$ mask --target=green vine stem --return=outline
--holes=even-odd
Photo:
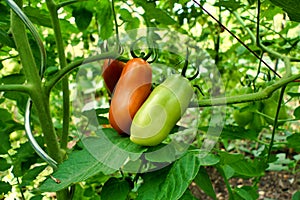
[[[283,59],[284,59],[288,58],[290,61],[295,62],[300,62],[300,60],[299,58],[289,57],[279,53],[267,47],[261,43],[260,39],[256,37],[252,31],[246,26],[244,22],[241,18],[238,13],[234,11],[235,12],[232,12],[235,17],[239,23],[243,26],[249,35],[252,41],[257,43],[257,46],[261,48],[262,50],[271,54],[278,58]],[[259,39],[259,41],[256,41],[256,39]]]
[[[9,91],[20,92],[28,94],[30,93],[30,87],[26,85],[16,84],[7,84],[3,85],[0,85],[0,91]]]
[[[73,62],[68,65],[57,72],[50,80],[45,83],[45,87],[47,91],[49,91],[62,79],[68,74],[72,71],[78,67],[83,64],[89,63],[97,61],[104,59],[113,59],[118,57],[119,55],[120,54],[116,51],[111,51],[113,52],[108,52],[93,56],[87,58],[83,58],[79,60]]]
[[[220,106],[230,104],[242,103],[247,102],[258,101],[263,100],[269,98],[272,94],[273,92],[287,84],[294,81],[298,79],[300,79],[300,74],[296,74],[298,75],[293,75],[288,77],[282,78],[271,85],[258,92],[249,94],[239,95],[232,96],[208,99],[199,100],[197,106],[201,107],[216,106]]]
[[[44,140],[46,145],[49,156],[59,163],[63,162],[58,141],[54,128],[50,112],[50,108],[49,97],[42,86],[42,82],[39,75],[38,69],[35,62],[29,43],[26,32],[25,27],[23,23],[16,14],[12,12],[11,15],[11,29],[16,45],[18,51],[20,56],[24,71],[28,85],[27,86],[29,89],[29,94],[34,104],[37,108],[39,110],[38,115],[44,136]],[[68,199],[68,190],[64,190],[57,192],[57,199],[62,200]],[[22,8],[22,0],[15,1]]]
[[[76,3],[85,1],[89,1],[87,0],[68,0],[70,1],[66,1],[59,3],[58,3],[56,7],[57,7],[57,10],[63,7]]]
[[[62,69],[66,67],[67,65],[65,54],[65,49],[60,26],[57,10],[57,6],[53,0],[47,0],[46,2],[50,15],[55,36],[58,53],[59,58],[59,62]],[[68,77],[65,77],[62,81],[63,102],[63,106],[62,113],[63,114],[62,135],[60,141],[61,148],[66,149],[67,147],[68,137],[69,133],[70,113],[70,99],[69,84]]]
[[[61,162],[61,156],[56,152],[59,152],[59,148],[55,132],[53,126],[49,108],[49,99],[45,94],[42,87],[41,88],[42,83],[36,65],[29,43],[23,22],[19,18],[16,14],[12,12],[11,17],[11,28],[12,32],[21,60],[28,85],[27,84],[26,89],[31,97],[35,105],[39,109],[38,115],[44,135],[44,139],[50,156],[58,162]],[[6,89],[13,86],[6,86],[2,85],[2,88]],[[16,2],[20,5],[22,5],[22,1],[20,0]],[[20,85],[18,88],[21,89]]]

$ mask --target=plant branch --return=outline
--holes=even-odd
[[[69,1],[65,1],[57,4],[56,9],[57,7],[57,10],[63,7],[76,3],[84,1],[88,1],[86,0],[67,0]]]
[[[215,17],[203,7],[200,3],[195,0],[192,1],[195,3],[205,12],[214,20],[231,35],[241,44],[250,52],[257,58],[260,59],[260,56],[247,45],[231,31],[225,26]],[[261,62],[265,64],[271,71],[279,77],[281,77],[277,72],[272,69],[264,60],[261,60]],[[253,33],[250,31],[253,34],[250,34],[250,38],[251,37],[253,41],[255,41],[255,37]],[[238,15],[236,14],[238,13],[234,12],[233,11],[234,15]],[[245,28],[247,28],[246,25]]]
[[[31,88],[27,85],[15,84],[2,84],[4,85],[0,85],[0,91],[7,91],[20,92],[28,94],[31,92]]]
[[[24,24],[16,14],[12,12],[11,17],[11,28],[19,55],[20,55],[21,61],[28,85],[26,86],[30,88],[29,93],[35,105],[39,109],[38,115],[44,135],[44,139],[47,146],[48,153],[52,158],[58,162],[61,162],[61,157],[59,153],[59,148],[49,108],[49,99],[43,91],[42,84],[36,64],[29,44],[27,35]],[[22,1],[18,1],[19,6],[22,7]]]
[[[66,67],[67,65],[65,54],[65,49],[63,39],[62,37],[60,24],[57,12],[57,6],[53,0],[47,0],[46,2],[50,15],[55,36],[56,43],[58,52],[59,60],[60,65],[62,69]],[[61,148],[66,149],[67,147],[68,137],[69,133],[70,113],[70,101],[69,82],[68,77],[64,77],[62,81],[63,103],[63,108],[62,112],[63,118],[62,127],[63,125],[62,131],[61,144]]]
[[[190,105],[193,106],[205,107],[212,106],[220,106],[230,104],[242,103],[247,102],[258,101],[266,99],[270,97],[274,91],[295,80],[300,79],[300,74],[296,74],[298,75],[289,76],[289,77],[282,78],[271,85],[266,87],[266,88],[259,92],[255,93],[241,95],[237,95],[228,97],[224,97],[208,99],[200,100],[199,101],[197,105]]]
[[[47,82],[45,84],[45,88],[49,91],[63,78],[72,71],[81,65],[87,63],[89,63],[97,61],[104,59],[111,58],[116,58],[120,55],[116,52],[106,52],[108,53],[103,53],[98,55],[89,57],[78,60],[71,63],[64,68],[63,68],[55,74],[55,76]]]
[[[255,40],[258,39],[257,38],[253,33],[245,24],[241,18],[236,12],[232,12],[235,17],[239,23],[243,26],[251,38],[251,39],[254,43],[256,41],[257,45],[259,47],[264,51],[269,53],[270,54],[274,55],[276,57],[281,59],[285,59],[286,56],[290,61],[295,62],[300,62],[300,58],[289,57],[279,53],[269,48],[262,44],[260,38],[258,38],[260,40],[258,41]],[[275,73],[271,67],[270,71],[271,70]]]
[[[280,95],[280,97],[277,106],[275,117],[273,124],[272,135],[271,140],[269,146],[267,160],[268,162],[270,159],[272,148],[274,144],[275,134],[278,122],[279,112],[280,112],[281,104],[283,97],[286,86],[287,85],[284,85],[281,90]]]

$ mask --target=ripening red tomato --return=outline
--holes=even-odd
[[[152,71],[151,67],[149,63],[140,58],[133,58],[127,62],[123,70],[120,78],[116,86],[112,96],[111,104],[109,112],[109,119],[110,123],[115,130],[120,134],[125,133],[130,135],[130,127],[134,116],[138,110],[147,98],[151,91],[152,75]]]
[[[125,65],[125,63],[117,60],[110,59],[106,59],[105,61],[104,59],[104,63],[102,67],[102,76],[104,80],[105,84],[106,87],[110,95],[111,94],[112,94],[115,87],[121,75],[123,69]]]

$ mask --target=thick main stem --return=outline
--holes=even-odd
[[[34,104],[37,108],[39,110],[38,115],[44,135],[44,139],[47,146],[47,149],[50,156],[51,157],[58,162],[61,162],[61,157],[59,153],[59,147],[55,131],[53,125],[50,113],[49,106],[49,101],[48,96],[44,93],[42,87],[42,83],[39,74],[30,46],[26,33],[24,24],[23,23],[16,14],[12,12],[11,17],[11,28],[12,32],[21,60],[28,85],[27,88],[28,92],[32,99]],[[20,0],[15,2],[22,6],[22,1]]]

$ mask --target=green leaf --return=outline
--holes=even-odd
[[[25,82],[25,76],[22,74],[11,74],[13,75],[8,75],[3,77],[0,79],[0,83],[7,84],[21,84]]]
[[[42,200],[44,196],[42,195],[36,195],[38,196],[34,196],[29,199],[31,200]]]
[[[206,152],[203,156],[200,152],[198,159],[199,158],[201,165],[202,166],[210,166],[215,165],[220,162],[220,158],[217,156],[213,154],[206,154]]]
[[[287,94],[293,98],[298,97],[300,97],[300,93],[287,92]]]
[[[118,13],[120,14],[120,19],[126,22],[130,22],[132,20],[132,16],[130,12],[126,9],[120,9]]]
[[[40,166],[38,166],[33,168],[26,172],[22,178],[21,188],[22,187],[26,187],[24,186],[28,185],[37,178],[36,177],[47,167],[44,165]]]
[[[220,0],[219,2],[215,3],[215,6],[222,6],[228,9],[233,11],[243,6],[239,1],[233,0]]]
[[[300,133],[295,133],[287,137],[288,146],[289,148],[293,148],[295,151],[300,152]]]
[[[109,121],[107,117],[99,116],[97,116],[98,122],[99,125],[108,124],[109,124]]]
[[[293,115],[294,115],[296,119],[300,119],[300,106],[298,107],[294,110]]]
[[[8,34],[7,32],[0,28],[0,44],[3,44],[13,48],[15,47],[15,44],[13,40]]]
[[[105,114],[109,112],[109,108],[98,108],[95,110],[97,115],[104,114]]]
[[[159,23],[166,25],[172,25],[176,23],[176,21],[172,18],[163,10],[159,8],[156,8],[156,4],[153,2],[148,2],[141,0],[136,0],[135,3],[142,6],[145,11],[145,15],[148,21],[149,20],[154,19]]]
[[[6,159],[0,157],[0,171],[4,171],[10,168],[11,166],[11,165],[7,163]]]
[[[140,22],[138,18],[135,17],[130,20],[132,21],[127,22],[125,25],[125,30],[127,31],[134,30],[138,28],[139,28]]]
[[[238,139],[248,139],[253,140],[257,138],[258,134],[258,132],[257,131],[249,130],[246,129],[238,126],[226,125],[223,128],[221,135],[222,138],[231,139],[231,140]]]
[[[235,172],[236,173],[243,176],[251,177],[255,177],[264,175],[264,172],[266,168],[266,164],[261,160],[256,159],[252,160],[248,160],[245,159],[229,164],[234,170]]]
[[[291,20],[294,21],[300,22],[300,0],[288,0],[284,1],[280,0],[270,0],[271,2],[277,6],[281,7],[288,15]]]
[[[117,200],[115,199],[122,200],[126,200],[127,198],[128,193],[130,192],[130,188],[129,183],[125,180],[120,180],[114,177],[112,177],[106,182],[105,183],[102,189],[101,194],[101,198],[107,200]]]
[[[164,168],[163,168],[160,170],[148,173],[143,174],[142,173],[143,183],[139,189],[138,190],[138,195],[136,199],[137,200],[150,200],[157,199],[158,193],[161,192],[160,189],[161,186],[165,180],[167,176],[167,175],[170,171],[171,166],[169,166]]]
[[[300,191],[298,191],[294,193],[292,197],[292,200],[299,200],[300,198]]]
[[[166,150],[160,151],[159,155],[155,150],[155,147],[152,152],[147,152],[147,154],[145,154],[145,159],[149,161],[156,162],[171,162],[175,160],[175,150],[174,146],[168,145],[167,145],[163,147],[159,146],[159,148],[163,148]]]
[[[156,9],[148,9],[145,11],[148,18],[149,17],[150,19],[154,19],[158,22],[165,25],[172,25],[176,23],[176,21],[172,18],[164,11],[158,8],[154,8]]]
[[[265,162],[263,160],[255,159],[251,160],[243,158],[245,157],[241,154],[231,154],[227,152],[219,152],[220,158],[221,159],[220,163],[223,167],[227,165],[231,167],[237,175],[245,176],[250,177],[254,177],[263,175],[265,170],[267,166]]]
[[[194,197],[189,189],[187,189],[184,193],[179,200],[196,200],[198,199]]]
[[[215,200],[217,199],[215,192],[213,188],[212,183],[206,170],[204,167],[201,167],[199,171],[194,180],[197,185],[209,196],[213,198]]]
[[[223,166],[223,168],[224,174],[227,179],[229,179],[233,177],[235,173],[235,170],[233,168],[226,164],[226,165]]]
[[[161,186],[161,191],[158,196],[158,199],[177,199],[181,197],[190,184],[197,174],[199,170],[200,166],[200,162],[197,156],[193,153],[188,152],[188,153],[175,162],[172,166],[164,182]]]
[[[26,6],[24,9],[24,11],[25,13],[32,22],[32,23],[43,26],[51,28],[52,27],[51,20],[48,13],[46,13],[46,11],[39,8],[29,7],[31,6]]]
[[[0,149],[0,154],[7,154],[9,149],[11,148],[10,143],[10,141],[9,134],[5,134],[4,132],[0,131],[1,142]]]
[[[104,128],[106,129],[101,129],[97,131],[97,136],[84,138],[82,141],[85,146],[88,150],[95,158],[104,163],[108,166],[117,169],[125,165],[125,163],[139,159],[143,152],[147,151],[147,148],[137,145],[131,142],[128,137],[122,137],[114,130],[110,128]],[[98,150],[101,149],[101,151]]]
[[[102,0],[97,6],[98,9],[95,11],[99,12],[97,14],[97,19],[100,26],[100,33],[99,33],[102,40],[108,39],[113,33],[113,27],[114,27],[112,11],[111,6],[111,4],[109,0]]]
[[[10,184],[2,181],[0,181],[0,194],[5,194],[9,192],[10,190],[11,192],[12,186]]]
[[[5,122],[6,122],[10,120],[11,120],[12,116],[12,114],[7,110],[3,108],[0,108],[0,121]]]
[[[240,188],[235,188],[234,191],[235,193],[234,194],[239,196],[241,198],[245,200],[254,200],[258,199],[259,196],[254,188],[249,186],[244,186]]]
[[[183,156],[172,164],[172,166],[161,169],[161,170],[143,175],[144,183],[138,191],[138,200],[147,200],[154,199],[158,200],[173,199],[179,199],[184,193],[188,187],[191,182],[196,176],[200,166],[200,162],[198,156],[192,152],[188,152]]]
[[[237,162],[243,159],[245,157],[241,154],[234,154],[226,152],[221,151],[218,153],[220,157],[220,164],[225,165],[225,164],[229,164]]]
[[[84,149],[80,151],[75,151],[70,154],[68,159],[61,164],[60,163],[58,170],[52,175],[60,181],[59,185],[49,177],[40,187],[41,191],[55,192],[62,189],[67,187],[77,182],[83,181],[101,172],[105,174],[110,174],[116,171],[108,167],[97,160],[88,150]]]
[[[83,31],[87,29],[92,19],[93,15],[93,13],[92,12],[88,10],[83,7],[79,8],[75,8],[72,13],[72,15],[75,19],[75,22],[77,26],[80,31]]]

